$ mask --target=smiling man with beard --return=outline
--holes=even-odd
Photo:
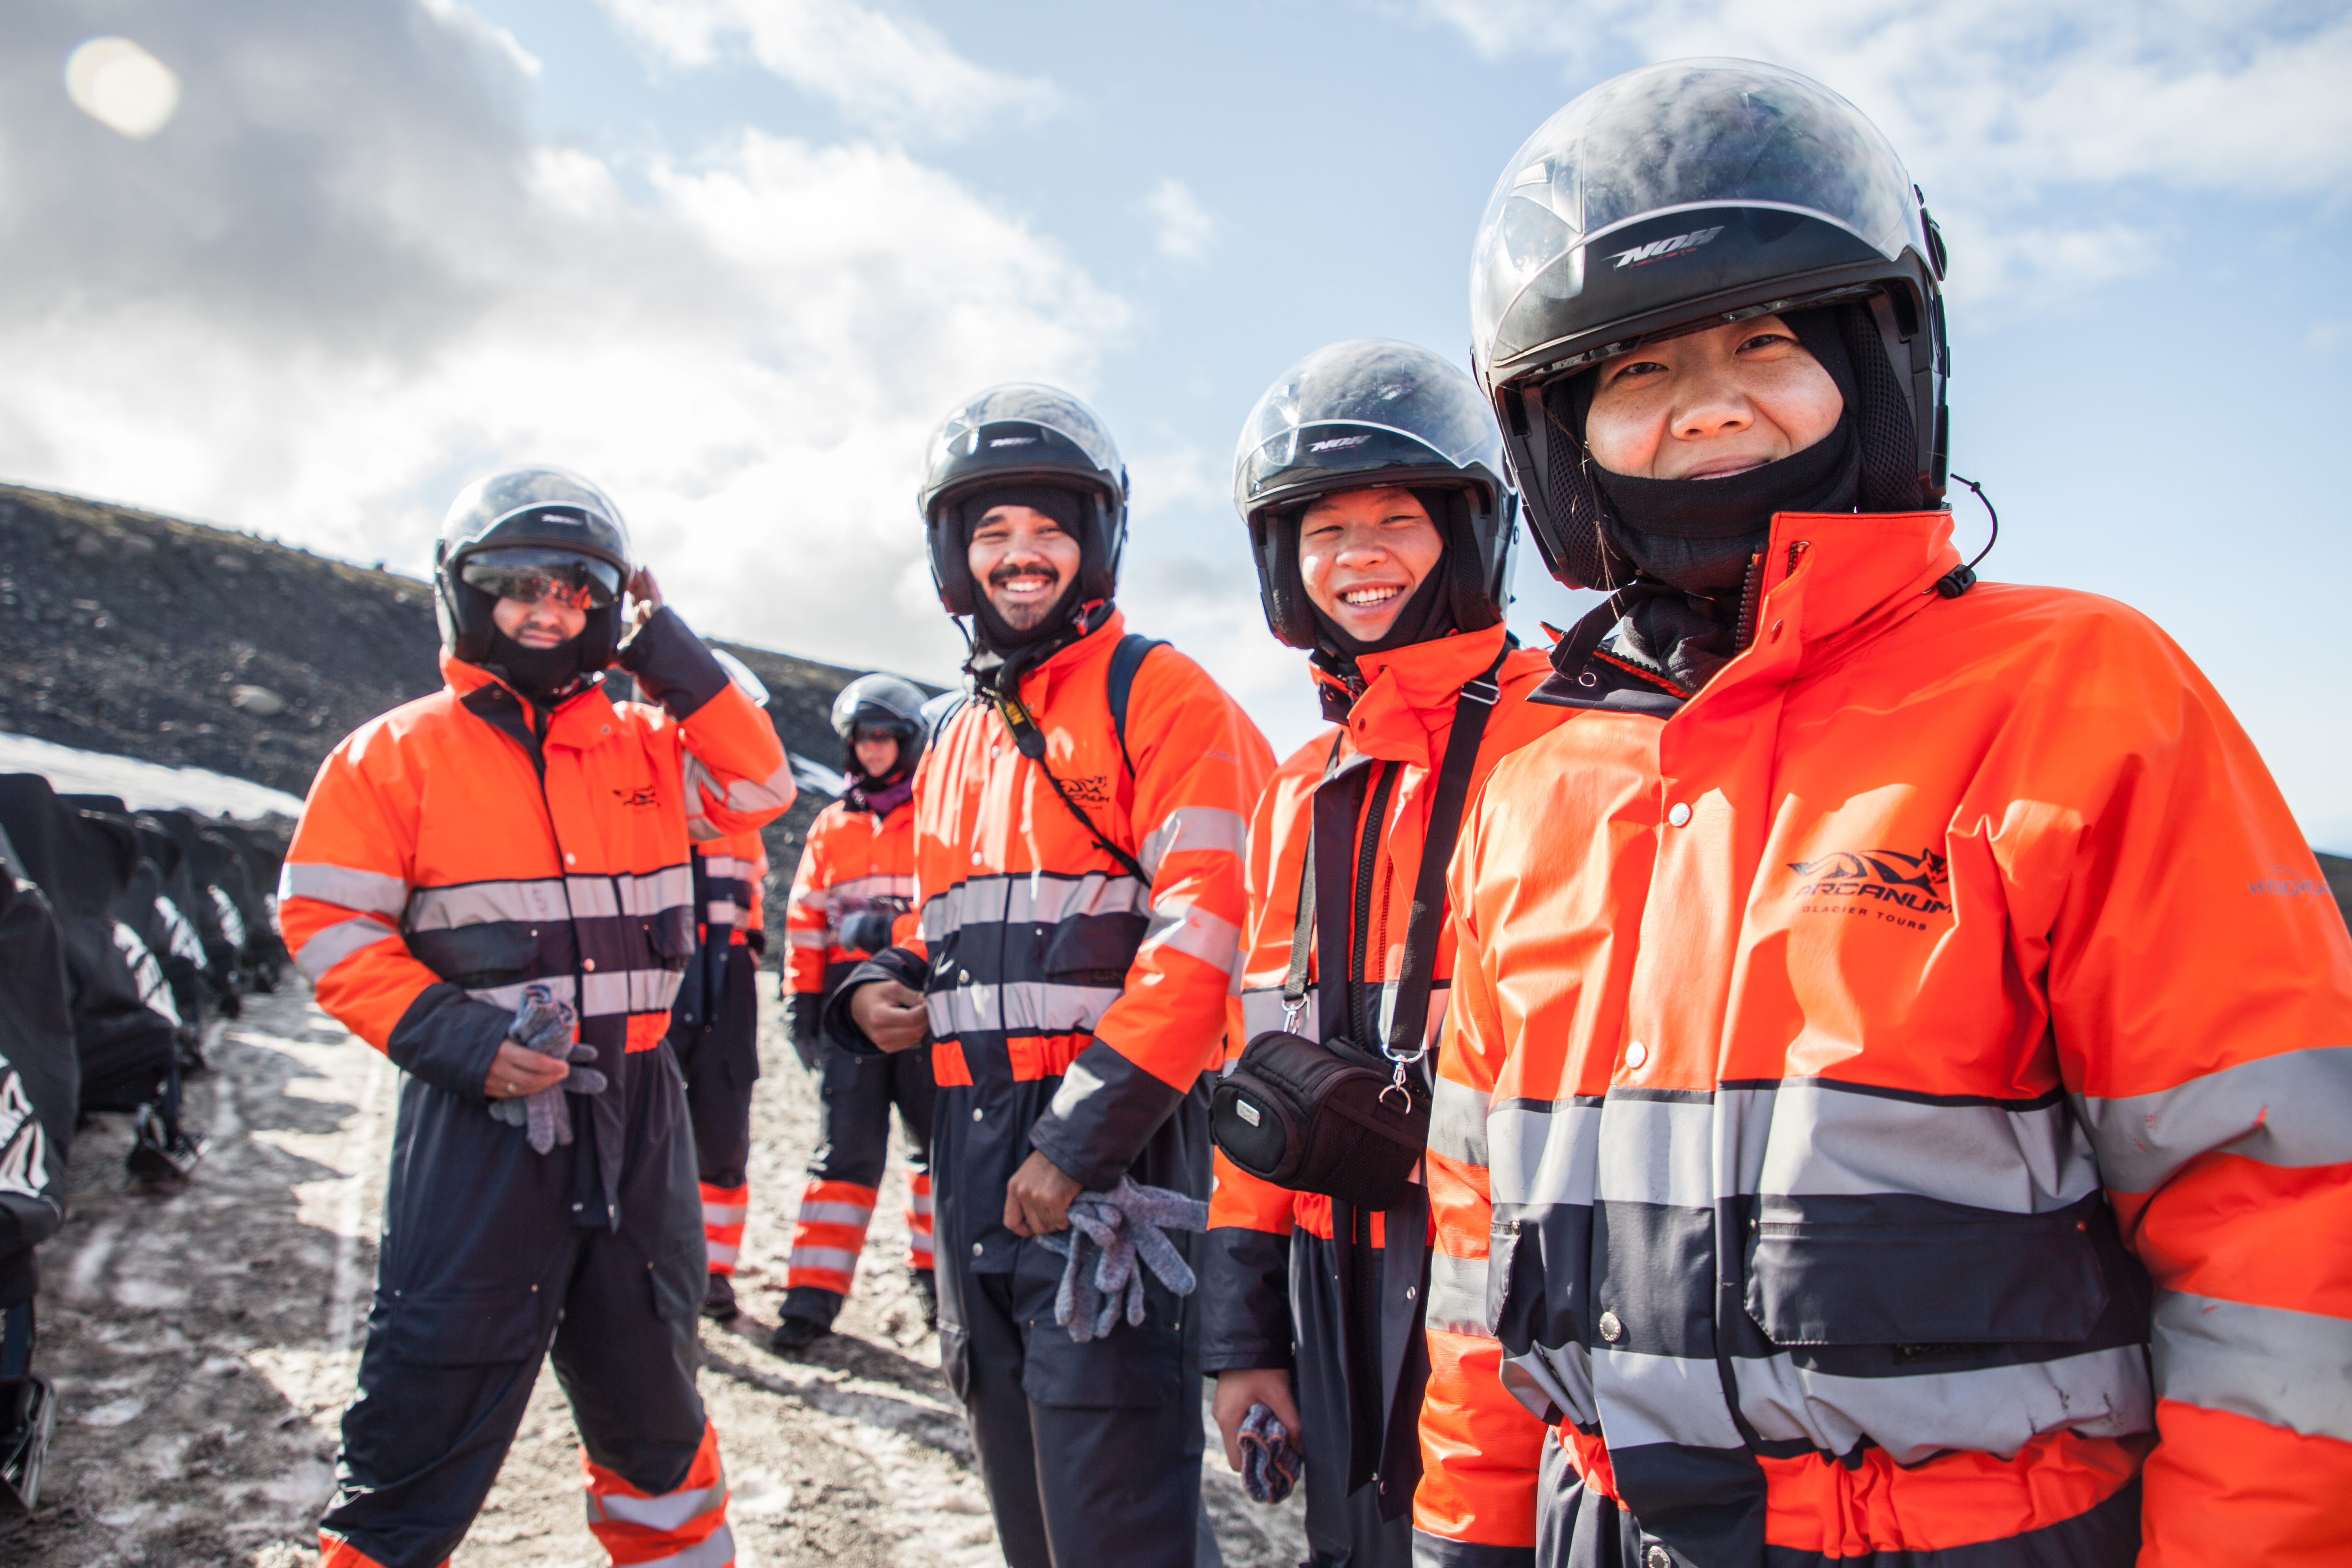
[[[1171,648],[1128,635],[1112,600],[1125,534],[1126,474],[1106,430],[1084,405],[1052,388],[1009,384],[981,394],[953,414],[934,439],[921,500],[942,605],[972,619],[974,700],[946,721],[916,776],[916,909],[893,946],[851,973],[826,1012],[828,1026],[852,1050],[904,1050],[930,1034],[939,1094],[933,1167],[942,1360],[968,1414],[1006,1561],[1024,1568],[1108,1562],[1181,1568],[1216,1558],[1200,1503],[1199,1316],[1155,1276],[1137,1321],[1057,1322],[1065,1258],[1055,1247],[1078,1196],[1133,1184],[1205,1200],[1210,1186],[1206,1080],[1222,1059],[1226,997],[1245,907],[1242,859],[1245,816],[1272,765],[1268,747],[1246,717],[1199,667]]]

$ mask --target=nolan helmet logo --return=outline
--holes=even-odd
[[[992,448],[1009,447],[1016,447],[1035,444],[1040,438],[1034,436],[992,437],[988,444]]]
[[[1311,443],[1308,447],[1309,454],[1352,448],[1367,443],[1372,438],[1369,433],[1340,437],[1330,438]]]
[[[1675,255],[1684,254],[1706,245],[1723,231],[1723,226],[1717,226],[1654,241],[1614,254],[1612,258],[1617,268],[1622,268],[1631,265],[1643,265]]]

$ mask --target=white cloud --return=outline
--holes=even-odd
[[[856,0],[602,0],[615,20],[668,64],[688,68],[709,66],[739,40],[762,67],[787,82],[833,102],[855,121],[876,126],[951,138],[998,114],[1037,116],[1056,108],[1059,97],[1048,82],[998,72],[963,58],[937,32],[916,19],[898,17]]]
[[[2196,228],[2184,195],[2336,198],[2352,186],[2352,16],[2282,0],[2121,0],[2060,7],[2041,0],[1594,0],[1570,8],[1541,0],[1423,0],[1423,13],[1452,26],[1490,59],[1542,52],[1561,57],[1573,89],[1646,60],[1715,55],[1765,59],[1806,72],[1850,98],[1879,124],[1905,157],[1953,243],[1955,301],[1964,305],[2054,297],[2153,263],[2155,247]],[[2142,205],[2166,215],[2126,226],[2114,218],[2119,187],[2152,187],[2176,199]]]
[[[350,557],[421,569],[446,500],[474,474],[533,459],[578,468],[614,492],[671,596],[698,627],[836,661],[940,676],[961,661],[961,643],[930,594],[911,501],[924,436],[954,398],[991,381],[1037,377],[1087,389],[1098,350],[1123,330],[1128,309],[1049,242],[903,151],[746,134],[695,161],[663,158],[631,172],[636,197],[591,153],[537,144],[502,112],[517,69],[500,48],[394,0],[311,21],[305,0],[223,0],[170,41],[191,105],[163,135],[130,144],[79,119],[55,84],[67,41],[45,60],[0,53],[0,236],[15,271],[0,300],[0,473],[257,530]],[[300,91],[256,92],[256,76],[292,68]]]
[[[1197,260],[1205,257],[1216,237],[1219,222],[1185,183],[1171,176],[1164,178],[1143,198],[1143,207],[1156,227],[1156,244],[1162,254],[1177,260]]]

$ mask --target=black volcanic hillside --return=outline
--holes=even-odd
[[[66,495],[0,484],[0,728],[78,748],[242,776],[300,796],[331,747],[364,721],[440,686],[430,586],[236,532]],[[857,672],[727,642],[772,690],[771,713],[787,747],[831,766],[840,760],[827,715],[835,692]],[[803,831],[823,800],[806,797],[767,837],[780,878],[789,880]]]

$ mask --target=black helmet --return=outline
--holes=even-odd
[[[929,731],[923,714],[926,699],[922,691],[908,680],[887,674],[875,673],[858,677],[841,690],[831,710],[831,724],[843,741],[849,768],[856,770],[854,738],[858,728],[889,729],[898,739],[899,750],[898,770],[911,770],[920,755]]]
[[[1864,441],[1864,510],[1910,510],[1939,504],[1946,481],[1945,383],[1949,366],[1939,289],[1946,261],[1940,236],[1895,151],[1859,110],[1822,86],[1785,68],[1740,59],[1666,62],[1624,74],[1582,94],[1546,121],[1512,157],[1489,200],[1477,237],[1471,280],[1474,364],[1498,413],[1538,544],[1553,574],[1572,586],[1599,585],[1606,577],[1592,485],[1581,475],[1585,456],[1564,395],[1570,376],[1643,341],[1754,317],[1835,305],[1864,405],[1854,411]]]
[[[1454,626],[1475,631],[1501,622],[1507,606],[1517,508],[1495,419],[1477,385],[1457,366],[1432,352],[1397,341],[1351,340],[1319,349],[1291,367],[1262,395],[1244,424],[1234,459],[1234,505],[1248,526],[1268,626],[1279,640],[1304,649],[1317,646],[1315,622],[1301,582],[1297,552],[1297,521],[1307,503],[1320,496],[1378,486],[1442,491],[1445,504],[1431,510],[1448,547]]]
[[[632,574],[629,537],[619,510],[595,485],[562,469],[541,467],[511,470],[478,479],[459,493],[446,516],[435,552],[436,605],[444,647],[458,659],[478,664],[491,652],[496,593],[467,580],[469,562],[477,578],[503,570],[552,576],[579,589],[589,607],[587,624],[581,635],[580,668],[588,673],[607,666],[619,641],[623,616],[622,594]]]
[[[917,499],[925,521],[931,569],[941,602],[951,616],[974,614],[974,590],[968,565],[966,520],[960,503],[978,492],[1027,482],[1071,490],[1079,497],[1081,562],[1076,585],[1081,605],[1113,597],[1125,540],[1129,479],[1115,445],[1099,418],[1076,397],[1049,386],[1017,383],[997,385],[971,397],[950,415],[929,443],[925,476]]]

